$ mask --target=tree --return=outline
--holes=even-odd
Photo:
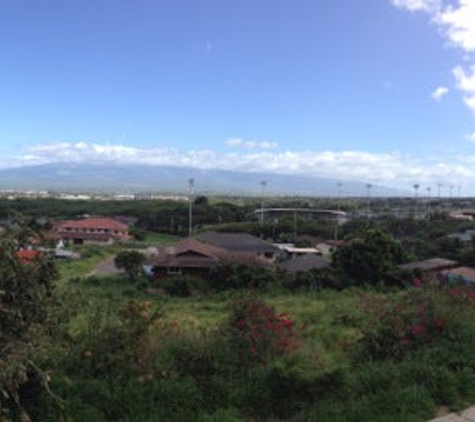
[[[392,272],[396,269],[396,265],[406,261],[407,256],[399,242],[395,240],[386,232],[378,228],[366,230],[361,237],[355,238],[339,249],[333,255],[333,260],[332,264],[338,274],[351,284],[356,285],[369,284],[373,285],[384,284]]]
[[[0,242],[0,388],[0,419],[22,404],[18,388],[29,378],[29,373],[34,367],[34,361],[38,351],[36,347],[42,340],[44,333],[51,328],[49,319],[52,302],[53,283],[59,276],[54,263],[44,255],[39,255],[33,260],[26,262],[18,257],[16,250],[16,241],[5,239]]]
[[[114,260],[115,266],[120,269],[123,269],[128,275],[131,281],[135,281],[137,277],[141,274],[142,270],[142,266],[145,260],[145,256],[141,253],[136,251],[122,251],[117,254]]]

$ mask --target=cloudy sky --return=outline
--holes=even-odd
[[[1,0],[0,5],[0,168],[55,162],[107,161],[172,165],[327,176],[410,188],[415,182],[425,186],[462,186],[463,192],[475,194],[475,0],[292,0],[198,0],[80,0]]]

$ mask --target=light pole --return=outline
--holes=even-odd
[[[417,218],[418,210],[418,192],[420,185],[416,183],[416,184],[413,185],[415,192],[415,212],[414,217]]]
[[[343,184],[342,182],[338,182],[337,187],[338,185],[338,191],[337,206],[337,210],[340,211],[341,192]]]
[[[428,220],[430,223],[431,217],[431,187],[427,187],[427,196],[428,194],[427,201],[427,212]]]
[[[437,186],[438,192],[438,209],[440,213],[442,209],[441,198],[441,191],[442,183],[439,182]]]
[[[193,191],[195,184],[194,180],[195,179],[191,178],[188,180],[189,194],[188,198],[189,204],[189,228],[188,233],[189,237],[191,237],[193,232],[192,220],[193,202]]]
[[[264,223],[264,203],[265,189],[267,185],[267,182],[264,180],[263,179],[260,183],[261,187],[261,201],[260,224],[263,225]]]
[[[367,183],[369,184],[366,184],[367,196],[367,216],[369,219],[371,212],[371,203],[370,201],[372,184],[371,183]]]

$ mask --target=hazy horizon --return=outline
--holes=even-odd
[[[113,163],[167,165],[205,170],[215,169],[352,180],[408,190],[416,183],[435,190],[438,184],[460,186],[465,194],[475,194],[475,2],[468,0],[339,0],[323,3],[304,0],[298,4],[279,1],[225,3],[213,0],[198,3],[187,0],[167,3],[144,0],[139,2],[113,1],[65,3],[57,0],[42,4],[5,1],[0,4],[2,67],[0,71],[0,169],[52,163],[84,163],[98,161]]]

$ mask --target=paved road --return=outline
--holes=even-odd
[[[469,408],[462,412],[458,414],[453,413],[433,419],[427,422],[475,422],[475,406],[470,408]]]
[[[97,265],[94,268],[90,273],[89,275],[115,275],[121,273],[122,271],[117,268],[114,263],[114,256],[109,258],[108,258]]]

